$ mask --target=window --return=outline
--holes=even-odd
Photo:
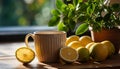
[[[10,36],[17,35],[24,35],[31,32],[38,30],[51,30],[56,29],[51,27],[50,29],[47,25],[47,24],[51,16],[50,14],[51,8],[52,10],[55,6],[55,0],[0,0],[0,39],[7,39],[8,41],[8,38],[3,38],[3,36],[6,36],[10,38],[10,37],[13,38]]]
[[[54,6],[54,0],[0,0],[0,26],[31,26],[42,25],[40,26],[46,25],[50,17],[50,12],[51,10]]]

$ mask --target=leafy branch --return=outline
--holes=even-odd
[[[56,0],[56,8],[51,11],[53,12],[51,12],[53,16],[52,17],[48,24],[50,26],[57,26],[58,30],[63,31],[69,32],[69,31],[73,32],[77,35],[80,35],[87,31],[89,26],[91,26],[92,27],[94,31],[99,31],[103,28],[113,28],[119,25],[120,25],[120,4],[115,4],[107,6],[104,4],[104,0],[89,0],[85,1],[81,0],[73,0],[73,2],[69,4],[65,4],[62,0]]]

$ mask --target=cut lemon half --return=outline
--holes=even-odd
[[[64,47],[60,49],[60,58],[67,62],[75,62],[78,58],[78,52],[74,49],[70,47]]]
[[[27,47],[20,47],[22,48],[18,48],[15,53],[16,58],[21,62],[24,63],[29,63],[35,58],[35,54],[33,50]]]

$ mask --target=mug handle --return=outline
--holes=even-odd
[[[34,41],[34,34],[30,33],[26,35],[25,38],[25,43],[28,48],[30,48],[28,40],[30,36],[31,37],[32,37]]]

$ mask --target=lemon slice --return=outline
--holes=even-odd
[[[71,62],[69,63],[74,62],[78,59],[78,52],[74,49],[70,47],[64,47],[60,49],[60,58],[67,62]]]
[[[33,50],[27,47],[20,47],[22,48],[18,48],[15,53],[16,58],[21,62],[24,63],[29,63],[35,58],[35,54]]]

